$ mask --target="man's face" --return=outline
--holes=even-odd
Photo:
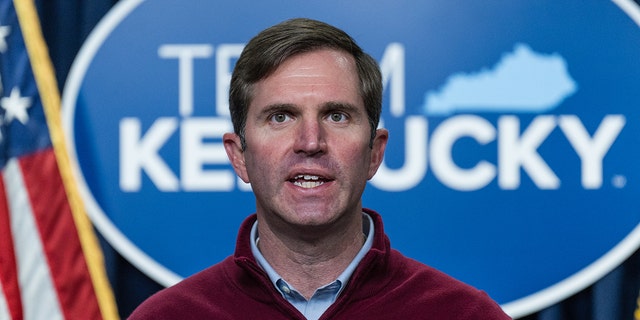
[[[257,213],[264,219],[276,219],[289,225],[310,226],[328,225],[342,217],[361,211],[361,196],[368,179],[372,178],[381,163],[387,139],[387,130],[378,130],[372,149],[369,145],[371,129],[362,99],[359,94],[359,84],[354,59],[341,51],[323,49],[293,56],[287,60],[270,76],[255,84],[253,100],[248,110],[245,135],[247,148],[242,152],[238,136],[228,133],[224,140],[228,155],[238,175],[246,182],[250,182],[256,197]]]

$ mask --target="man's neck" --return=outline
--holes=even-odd
[[[276,272],[286,281],[297,289],[308,300],[314,293],[316,289],[333,281],[344,271],[361,249],[365,239],[362,230],[362,219],[361,214],[344,227],[332,232],[325,232],[319,237],[310,237],[308,232],[299,236],[289,233],[283,234],[274,232],[265,220],[258,223],[259,240],[258,246],[262,254]]]

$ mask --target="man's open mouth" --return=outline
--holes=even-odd
[[[319,186],[325,183],[327,180],[321,177],[313,175],[312,175],[301,174],[296,176],[290,181],[295,185],[304,188],[314,188]]]

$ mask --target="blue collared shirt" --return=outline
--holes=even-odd
[[[276,288],[282,295],[287,300],[303,314],[308,319],[318,319],[331,305],[337,298],[344,288],[359,263],[372,246],[374,235],[374,226],[373,221],[368,214],[363,213],[363,231],[366,236],[366,241],[361,249],[344,271],[340,274],[336,280],[317,289],[311,298],[307,300],[292,286],[285,281],[270,265],[261,253],[257,246],[258,234],[256,221],[252,227],[251,234],[251,246],[252,252],[257,262],[265,271]]]

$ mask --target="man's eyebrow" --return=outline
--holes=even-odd
[[[336,109],[340,110],[351,111],[358,110],[358,108],[354,105],[350,103],[335,101],[331,101],[323,104],[321,108],[323,110],[327,110]]]
[[[268,105],[262,109],[258,115],[259,118],[278,112],[291,112],[296,107],[292,104],[282,103],[278,103],[274,104]]]
[[[361,113],[361,110],[356,106],[350,103],[335,101],[325,102],[321,107],[322,112],[337,111],[343,111],[348,113],[352,115],[355,115]]]

